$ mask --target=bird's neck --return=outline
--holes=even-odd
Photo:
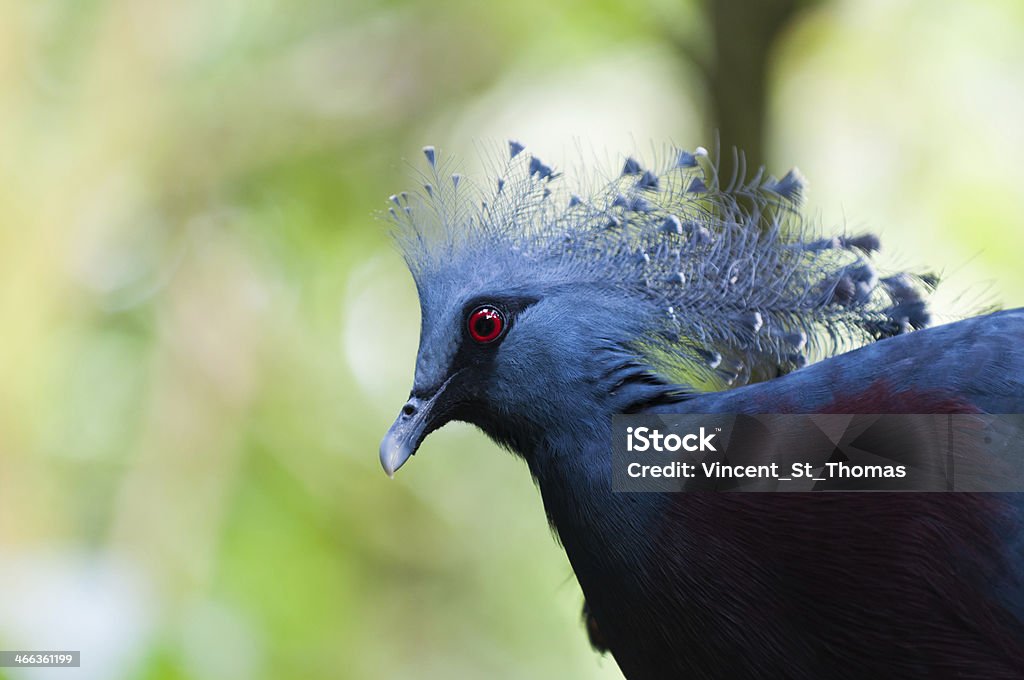
[[[567,413],[548,427],[531,442],[531,450],[521,451],[539,488],[550,524],[559,537],[584,588],[589,574],[606,578],[617,573],[625,577],[643,561],[643,554],[656,538],[649,533],[663,501],[659,494],[614,493],[612,486],[611,428],[613,415],[630,411],[636,399],[650,399],[656,392],[646,388],[628,395],[623,391],[607,393],[604,399],[589,401],[587,412]],[[632,554],[626,555],[609,549],[609,545],[630,545]]]
[[[592,356],[589,364],[567,373],[574,376],[572,384],[551,384],[549,400],[502,411],[479,413],[474,421],[495,440],[524,457],[540,489],[551,526],[559,535],[578,572],[590,555],[605,560],[610,556],[606,544],[613,537],[638,532],[644,523],[634,521],[643,513],[656,511],[657,495],[612,493],[611,418],[616,414],[641,412],[657,406],[666,408],[683,400],[684,389],[657,379],[652,371],[625,352],[609,350]],[[649,536],[631,536],[630,543],[636,546],[649,541]]]

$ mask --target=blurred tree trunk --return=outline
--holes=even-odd
[[[766,164],[765,138],[766,134],[769,76],[775,50],[788,27],[802,10],[820,3],[822,0],[705,0],[703,5],[711,35],[709,54],[703,58],[696,55],[691,45],[680,36],[675,41],[678,48],[697,65],[705,81],[709,104],[707,124],[711,132],[718,132],[723,157],[728,158],[734,147],[744,152],[750,168]]]

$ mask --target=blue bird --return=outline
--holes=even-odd
[[[429,433],[454,419],[471,423],[526,461],[585,596],[584,617],[594,646],[611,652],[627,678],[1024,678],[1024,502],[1018,494],[928,493],[825,494],[613,493],[611,481],[611,417],[628,413],[1024,413],[1024,310],[999,312],[933,328],[926,301],[935,277],[878,273],[870,258],[879,241],[872,236],[821,238],[798,211],[803,182],[799,174],[722,178],[704,150],[680,152],[656,171],[627,158],[620,175],[588,198],[562,191],[558,174],[513,141],[503,176],[487,190],[450,176],[430,146],[425,194],[392,196],[396,238],[417,286],[423,315],[413,391],[379,447],[382,466],[392,476]]]

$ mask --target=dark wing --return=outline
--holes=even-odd
[[[684,410],[691,412],[728,413],[1024,413],[1024,309],[1015,309],[972,318],[883,340],[845,354],[822,361],[774,380],[725,392],[699,396],[691,400]],[[659,408],[663,412],[680,412],[679,406]]]

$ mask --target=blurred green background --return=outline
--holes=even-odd
[[[809,206],[827,228],[873,229],[884,237],[886,263],[947,272],[943,305],[984,301],[1023,305],[1024,7],[1018,0],[727,0],[526,0],[496,4],[467,0],[0,0],[0,601],[0,649],[80,649],[81,670],[0,670],[0,678],[188,679],[289,678],[621,678],[613,660],[592,655],[578,621],[581,595],[562,552],[551,538],[526,467],[466,426],[450,426],[433,436],[393,482],[380,471],[376,445],[409,392],[418,331],[416,292],[378,217],[390,193],[413,185],[420,146],[430,143],[463,157],[471,170],[478,151],[517,137],[554,164],[597,157],[612,171],[623,156],[671,141],[684,146],[740,143],[778,174],[797,163],[811,182]]]

